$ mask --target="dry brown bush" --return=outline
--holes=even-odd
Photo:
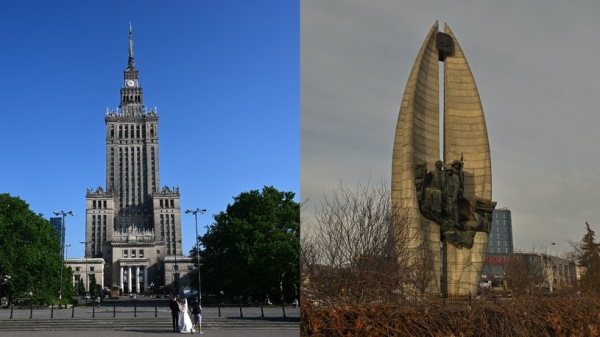
[[[433,337],[444,336],[478,337],[531,336],[600,336],[600,299],[588,297],[565,297],[555,296],[549,297],[537,296],[512,299],[504,299],[497,301],[466,301],[451,304],[440,301],[436,304],[411,306],[403,305],[368,305],[364,306],[350,305],[335,307],[316,306],[310,303],[303,303],[301,314],[301,336],[429,336]]]

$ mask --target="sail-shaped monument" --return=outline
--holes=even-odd
[[[392,197],[395,208],[409,211],[410,219],[395,226],[403,226],[402,231],[410,237],[412,250],[425,250],[432,259],[430,266],[433,277],[427,288],[427,293],[438,293],[444,295],[458,295],[476,292],[482,272],[491,220],[491,214],[495,206],[492,200],[492,176],[490,150],[483,108],[474,78],[461,47],[449,27],[445,25],[444,32],[439,32],[437,21],[429,31],[413,65],[404,93],[398,117],[393,148],[392,167]],[[439,85],[443,71],[443,86]]]

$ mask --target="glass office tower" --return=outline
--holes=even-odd
[[[492,227],[489,236],[488,241],[487,254],[506,254],[513,253],[513,237],[512,226],[511,211],[505,207],[506,208],[495,209],[493,213]]]

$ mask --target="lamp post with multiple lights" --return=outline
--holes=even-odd
[[[68,260],[68,247],[72,246],[69,244],[67,244],[63,246],[65,251],[65,261]],[[61,296],[62,294],[62,272],[61,274]]]
[[[61,265],[60,282],[60,286],[59,299],[62,299],[62,292],[63,276],[64,254],[65,244],[64,246],[65,232],[65,219],[67,215],[69,215],[74,216],[74,212],[70,211],[66,212],[62,211],[54,211],[53,213],[58,216],[58,215],[62,215],[61,232]]]
[[[174,255],[175,259],[174,270],[175,271],[174,274],[175,279],[174,282],[175,293],[178,297],[179,295],[179,272],[177,262],[177,244],[178,242],[181,243],[181,240],[176,240],[171,242],[175,243],[174,244]]]
[[[85,244],[85,254],[84,252],[85,260],[85,279],[86,279],[84,292],[87,294],[88,284],[89,278],[88,273],[87,254],[87,245],[88,243],[92,243],[94,241],[80,241],[80,244]]]
[[[201,305],[202,296],[201,293],[201,284],[200,265],[199,254],[200,254],[199,250],[198,241],[198,228],[197,215],[198,213],[203,214],[206,212],[206,209],[201,209],[197,208],[194,210],[187,209],[185,212],[187,214],[191,213],[194,214],[195,218],[196,237],[196,252],[197,256],[198,272],[198,291],[199,301]]]
[[[69,244],[68,244],[64,246],[65,248],[65,260],[68,260],[68,247],[72,246]]]

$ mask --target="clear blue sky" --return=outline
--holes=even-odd
[[[119,92],[127,64],[129,23],[133,26],[135,64],[144,90],[144,102],[147,107],[157,107],[159,116],[160,186],[179,186],[181,194],[181,208],[206,208],[209,212],[198,216],[198,229],[202,235],[214,215],[225,209],[239,193],[271,185],[280,190],[295,192],[299,198],[299,2],[275,0],[245,1],[41,1],[4,1],[0,6],[0,138],[3,144],[0,154],[0,192],[18,196],[27,202],[33,211],[49,218],[54,210],[75,211],[75,216],[67,218],[66,243],[72,245],[68,250],[68,257],[82,257],[85,228],[85,195],[88,188],[105,187],[105,114],[107,108],[115,109],[119,104]],[[183,248],[186,253],[194,246],[194,215],[182,213]]]

